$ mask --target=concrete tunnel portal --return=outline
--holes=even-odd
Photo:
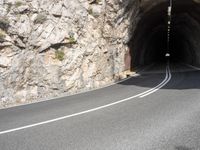
[[[128,44],[130,50],[131,60],[131,70],[136,66],[145,65],[155,62],[160,63],[166,61],[165,55],[167,51],[167,26],[168,22],[167,9],[169,4],[167,0],[155,5],[149,9],[143,12],[135,30]],[[170,62],[183,62],[189,64],[200,66],[200,3],[198,3],[194,0],[173,0],[172,15],[171,30],[169,46],[170,58]]]

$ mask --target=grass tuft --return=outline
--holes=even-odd
[[[8,19],[9,18],[3,17],[1,18],[0,19],[0,29],[5,30],[3,31],[7,31],[10,25],[10,23]]]
[[[15,7],[19,7],[23,5],[23,2],[19,1],[16,1],[15,3]]]
[[[58,51],[58,49],[55,53],[55,59],[59,59],[57,60],[62,61],[64,60],[65,53],[62,51]]]
[[[4,42],[6,37],[6,33],[4,31],[0,29],[0,42]]]

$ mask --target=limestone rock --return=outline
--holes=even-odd
[[[5,56],[0,56],[0,67],[5,68],[9,67],[11,64],[11,59]]]
[[[30,34],[32,29],[31,28],[31,23],[29,18],[28,15],[21,15],[18,22],[17,21],[16,28],[18,32],[18,35],[24,37],[28,37]]]
[[[112,22],[118,21],[119,13],[123,11],[118,2],[113,0],[96,2],[97,1],[73,0],[22,0],[17,4],[17,0],[6,0],[7,3],[0,5],[1,16],[6,16],[10,22],[8,30],[5,32],[6,36],[5,40],[0,45],[0,105],[5,106],[13,104],[25,103],[43,98],[60,95],[64,92],[73,93],[99,87],[114,81],[116,76],[125,68],[123,63],[126,46],[122,44],[124,39],[124,35],[127,35],[127,31],[128,24],[120,24],[113,26]],[[7,10],[8,3],[12,4],[10,10]],[[129,18],[119,18],[124,21]],[[88,11],[92,7],[92,12]],[[42,15],[46,17],[37,17]],[[55,54],[58,52],[59,56]]]
[[[60,17],[62,14],[63,5],[62,7],[63,2],[62,1],[53,5],[50,13],[51,13],[56,16]]]
[[[17,9],[18,13],[22,13],[26,11],[29,11],[29,6],[27,5],[21,5],[23,6],[19,6]]]

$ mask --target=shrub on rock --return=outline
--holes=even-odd
[[[0,20],[0,29],[5,30],[3,31],[7,31],[9,27],[10,22],[9,21],[6,17],[1,17]]]

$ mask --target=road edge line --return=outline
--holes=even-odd
[[[20,127],[15,128],[2,131],[0,131],[0,135],[3,135],[4,134],[13,132],[25,129],[34,127],[46,124],[51,123],[58,121],[59,121],[69,118],[85,114],[99,110],[109,107],[113,106],[117,104],[122,103],[141,96],[145,94],[146,94],[147,91],[145,91],[143,92],[138,94],[121,100],[119,100],[115,102],[104,105],[94,108],[83,111],[77,113],[73,113],[73,114],[60,117],[44,121],[41,121],[41,122],[28,125],[27,125]],[[166,69],[166,74],[165,78],[161,83],[165,80],[166,80],[166,76],[168,76],[168,72]],[[156,88],[158,86],[157,84]]]
[[[65,92],[60,95],[62,96],[57,96],[49,98],[48,97],[46,98],[39,98],[38,101],[30,102],[13,106],[2,108],[0,108],[0,110],[6,110],[4,109],[14,108],[22,106],[30,105],[33,104],[42,103],[58,99],[66,97],[76,96],[77,95],[86,93],[95,91],[99,90],[115,85],[128,80],[135,77],[138,73],[140,73],[154,65],[154,63],[153,63],[149,65],[140,70],[135,72],[132,76],[129,77],[116,82],[114,82],[110,84],[97,88],[96,88],[89,90],[82,91],[72,94],[68,94]]]

